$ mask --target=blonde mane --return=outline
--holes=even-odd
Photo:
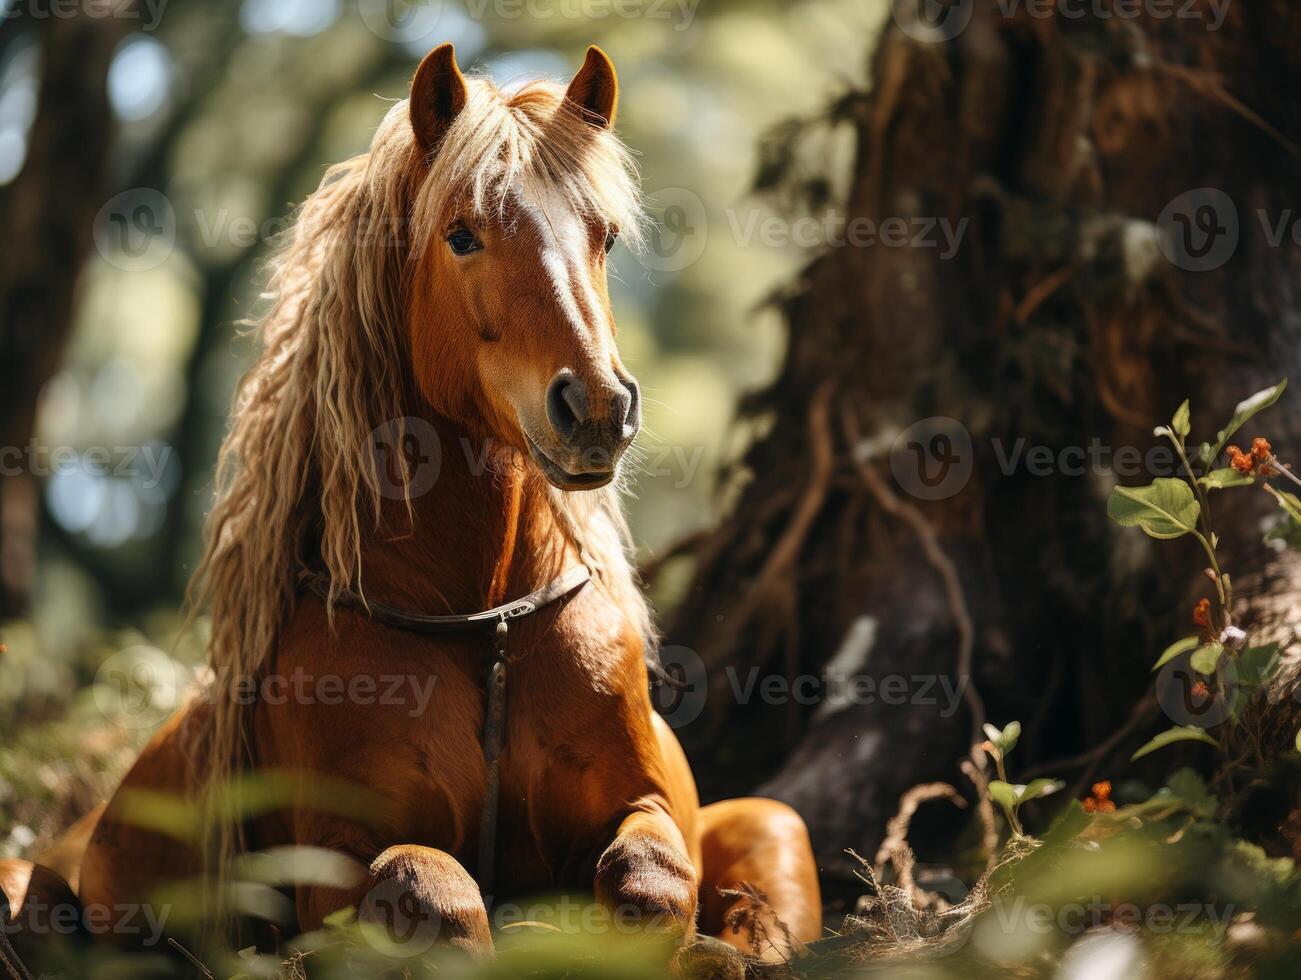
[[[381,515],[381,484],[371,434],[388,421],[413,415],[406,320],[409,269],[425,243],[436,239],[449,204],[467,204],[480,214],[502,208],[510,189],[541,181],[561,192],[578,212],[613,221],[634,244],[641,226],[636,174],[629,153],[610,132],[586,122],[555,85],[537,82],[507,93],[483,79],[472,79],[467,104],[445,134],[432,167],[425,166],[412,133],[405,100],[393,106],[378,129],[368,152],[329,169],[316,192],[303,203],[288,241],[271,262],[268,312],[254,325],[261,352],[239,387],[216,469],[216,500],[206,528],[205,553],[196,575],[196,600],[210,607],[211,722],[198,734],[211,787],[225,787],[248,760],[247,708],[230,695],[239,680],[260,675],[294,609],[304,563],[311,561],[327,574],[334,589],[363,590],[360,549]],[[653,636],[648,611],[627,557],[628,533],[615,489],[549,496],[552,509],[607,591]],[[238,841],[236,830],[223,825],[208,855],[219,878]]]

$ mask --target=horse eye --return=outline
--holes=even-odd
[[[453,253],[459,256],[465,256],[479,250],[483,247],[473,233],[466,229],[461,228],[454,231],[448,236],[447,241]]]
[[[618,236],[618,230],[610,230],[607,234],[604,245],[604,250],[606,254],[609,254],[615,246]]]

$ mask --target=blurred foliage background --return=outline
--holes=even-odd
[[[770,212],[749,194],[763,135],[790,117],[816,115],[844,89],[865,84],[868,48],[887,12],[884,0],[697,0],[647,5],[474,3],[470,0],[174,0],[136,5],[117,19],[106,93],[115,128],[108,151],[105,197],[85,265],[76,271],[72,332],[36,407],[34,442],[22,450],[28,494],[8,493],[10,513],[26,500],[40,541],[30,576],[30,614],[4,623],[0,683],[0,853],[17,853],[83,809],[110,784],[149,729],[115,714],[117,666],[160,654],[198,663],[203,623],[182,642],[178,615],[211,498],[211,471],[235,384],[253,353],[237,324],[257,310],[260,262],[328,165],[362,151],[391,101],[404,97],[418,58],[439,42],[455,41],[461,65],[504,84],[531,77],[569,78],[589,43],[602,44],[620,68],[623,96],[619,129],[639,156],[649,208],[671,240],[641,256],[619,249],[612,285],[624,359],[640,378],[647,396],[644,463],[633,475],[630,508],[636,537],[647,556],[711,522],[723,504],[713,476],[745,435],[731,427],[735,398],[770,377],[781,353],[782,325],[765,301],[807,258],[796,244],[761,242],[752,224]],[[0,196],[23,172],[41,84],[40,5],[7,0],[0,42]],[[848,150],[831,140],[810,149],[821,156]]]
[[[0,0],[0,226],[6,233],[0,300],[25,276],[23,302],[0,306],[0,464],[0,856],[26,856],[105,796],[201,667],[206,622],[182,617],[232,390],[253,353],[238,324],[258,312],[261,262],[329,164],[360,152],[426,50],[451,39],[463,67],[506,83],[532,77],[569,78],[590,42],[604,46],[622,72],[621,133],[638,154],[656,234],[643,254],[614,253],[612,285],[623,356],[646,391],[646,424],[628,506],[663,620],[711,666],[776,662],[819,675],[871,613],[872,673],[951,672],[960,617],[911,530],[890,527],[856,471],[867,443],[823,425],[828,463],[817,477],[819,391],[877,424],[944,413],[986,436],[1035,434],[1053,445],[1139,445],[1190,391],[1211,418],[1266,380],[1296,371],[1294,250],[1239,254],[1220,276],[1180,277],[1157,260],[1156,212],[1177,191],[1218,180],[1247,201],[1294,194],[1296,111],[1275,79],[1296,62],[1281,5],[1235,6],[1224,30],[1113,19],[1109,3],[1059,18],[955,1],[933,9],[976,9],[975,26],[946,48],[915,47],[896,30],[877,48],[890,0],[79,0],[68,20],[104,15],[90,42],[49,45],[55,0]],[[1117,775],[1114,805],[1104,814],[1061,799],[1034,815],[1036,840],[1013,834],[987,875],[969,821],[936,835],[950,853],[912,879],[912,854],[894,853],[891,884],[842,849],[876,839],[907,788],[953,775],[970,719],[868,705],[776,717],[757,703],[748,723],[696,728],[700,780],[724,772],[750,790],[781,755],[782,769],[758,791],[797,802],[821,847],[841,860],[845,927],[820,949],[862,960],[911,954],[908,976],[1037,975],[1067,977],[1295,976],[1299,879],[1274,832],[1301,824],[1253,818],[1257,789],[1294,801],[1296,716],[1286,709],[1243,779],[1249,806],[1234,814],[1209,755],[1194,769],[1129,771],[1121,760],[1158,719],[1148,664],[1192,605],[1185,578],[1107,531],[1101,480],[1025,480],[985,456],[974,488],[928,510],[970,596],[969,657],[989,720],[1029,719],[1017,775],[1072,776],[1081,793],[1094,772]],[[926,250],[828,250],[791,236],[788,215],[847,201],[844,216],[959,214],[976,199],[977,244],[949,266]],[[508,953],[566,975],[611,975],[610,952],[594,941],[522,934]],[[820,478],[795,566],[767,576],[777,523]],[[1126,903],[1161,912],[1191,903],[1189,926],[1138,933],[1116,911]],[[1082,924],[1026,932],[1020,903],[1057,909],[1098,906]],[[93,241],[48,243],[23,231],[58,227],[60,207],[93,218]],[[1141,323],[1198,324],[1207,336],[1169,356]],[[299,936],[299,950],[335,949],[350,968],[370,939]],[[1283,616],[1296,609],[1294,569],[1280,565],[1276,577]],[[627,975],[657,975],[663,951],[620,959]],[[37,325],[57,363],[14,359],[15,339],[40,347]],[[55,140],[41,122],[49,98],[73,108]],[[1295,409],[1268,431],[1297,441]],[[281,970],[280,957],[245,964],[250,975]],[[31,419],[7,408],[26,384]],[[1116,262],[1144,241],[1151,263]],[[1261,363],[1225,363],[1255,345]],[[148,965],[132,959],[121,975],[146,976]],[[1199,71],[1219,63],[1227,88]],[[712,529],[704,548],[675,547]],[[770,579],[790,589],[753,593]]]

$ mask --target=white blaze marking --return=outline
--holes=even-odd
[[[589,350],[593,347],[584,310],[594,317],[600,308],[586,256],[588,246],[586,225],[565,197],[554,188],[543,185],[531,189],[534,193],[518,195],[521,215],[535,228],[540,244],[540,261],[549,277],[560,307],[584,348]]]

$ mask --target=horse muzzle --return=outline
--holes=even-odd
[[[620,458],[635,438],[640,428],[641,410],[639,386],[632,377],[612,377],[607,385],[597,391],[571,371],[565,370],[557,374],[547,388],[546,414],[551,436],[544,444],[530,437],[528,441],[531,454],[549,481],[563,490],[593,489],[606,485],[614,478]]]

